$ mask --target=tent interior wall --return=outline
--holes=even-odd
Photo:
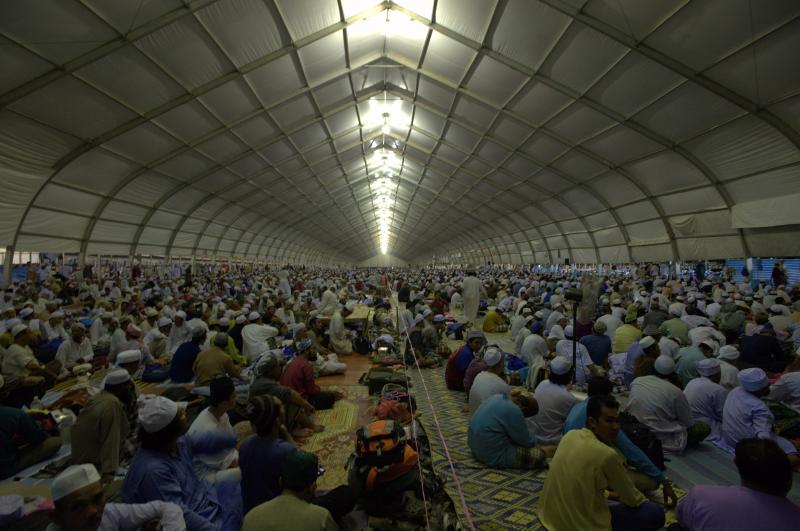
[[[7,1],[0,6],[0,55],[4,66],[0,86],[0,241],[13,250],[117,256],[202,256],[297,264],[389,263],[378,250],[385,244],[396,263],[602,263],[800,255],[798,200],[800,184],[800,2],[740,0],[638,2],[631,0],[208,0],[145,2],[78,1]]]

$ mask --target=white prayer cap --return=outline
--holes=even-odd
[[[150,334],[152,338],[157,339],[165,339],[166,337],[158,328],[155,329],[148,333]]]
[[[615,298],[611,300],[611,305],[616,306],[620,305],[621,303],[621,299],[617,298]]]
[[[769,311],[772,313],[777,314],[782,314],[783,310],[782,306],[777,304],[774,304],[769,307]]]
[[[256,321],[262,316],[256,311],[252,311],[248,316],[248,320],[251,321]]]
[[[149,307],[146,311],[146,316],[149,317],[153,317],[158,316],[158,312],[155,308]]]
[[[236,324],[243,324],[248,319],[243,315],[238,315],[235,320]]]
[[[760,368],[753,368],[745,369],[739,372],[738,376],[741,386],[747,391],[752,392],[756,392],[768,386],[769,382],[765,371]]]
[[[117,369],[108,373],[104,378],[102,387],[105,388],[109,385],[118,385],[126,382],[130,380],[130,375],[127,370],[123,369]]]
[[[715,358],[707,358],[697,362],[697,369],[699,374],[703,376],[712,376],[716,374],[720,373],[720,361]]]
[[[168,317],[163,317],[159,319],[157,323],[159,328],[167,326],[173,324],[173,321]]]
[[[661,355],[656,358],[654,366],[656,371],[660,374],[667,376],[673,373],[675,369],[675,361],[669,356]]]
[[[387,334],[379,335],[376,339],[376,345],[378,341],[386,343],[390,345],[394,345],[394,339],[391,335]]]
[[[444,322],[445,320],[445,316],[441,314],[438,314],[434,316],[433,321],[438,323],[440,322]]]
[[[132,363],[141,361],[142,357],[141,351],[137,349],[133,349],[129,350],[126,350],[119,353],[116,358],[116,365]]]
[[[732,345],[725,345],[720,348],[717,356],[721,359],[734,360],[739,358],[740,353],[736,347]]]
[[[87,486],[100,482],[100,476],[94,465],[90,464],[81,464],[69,466],[54,478],[51,484],[51,493],[53,501],[57,501]]]
[[[63,318],[65,315],[63,311],[59,310],[58,310],[50,314],[50,319],[57,318]]]
[[[524,315],[531,314],[532,312],[530,308],[528,307],[524,307],[521,312]]]
[[[20,324],[18,324],[12,328],[11,332],[13,337],[15,337],[15,338],[22,333],[28,331],[29,329],[26,325]]]
[[[17,318],[9,319],[6,323],[6,330],[11,331],[16,326],[22,324],[21,320]]]
[[[669,305],[669,313],[672,315],[679,317],[682,315],[683,311],[683,305],[679,303],[674,303]]]
[[[344,309],[351,312],[354,310],[355,306],[355,302],[353,301],[349,301],[344,305]]]
[[[426,317],[432,314],[434,312],[429,308],[425,308],[422,312],[423,317]]]
[[[557,375],[563,375],[567,373],[571,370],[572,366],[572,362],[569,358],[562,356],[557,356],[552,360],[550,362],[550,371]]]
[[[149,433],[155,433],[167,427],[175,418],[178,412],[178,404],[175,402],[163,396],[155,396],[147,395],[142,401],[139,410],[138,418],[141,425],[144,430]]]
[[[19,313],[19,316],[22,318],[28,317],[29,315],[33,314],[33,309],[26,307],[27,308],[23,308]]]
[[[493,367],[502,360],[503,354],[498,348],[490,347],[485,351],[483,359],[487,366],[488,367]]]
[[[186,312],[182,310],[180,310],[175,313],[175,317],[178,318],[183,319],[185,320],[187,316]]]
[[[564,328],[564,336],[567,338],[573,338],[574,333],[574,329],[572,325],[569,325]]]
[[[197,339],[201,337],[207,333],[207,329],[203,324],[197,323],[191,327],[192,338]]]
[[[543,319],[544,315],[544,314],[541,310],[534,312],[534,317],[540,320]]]
[[[648,348],[654,345],[655,344],[655,340],[653,337],[649,336],[644,336],[639,342],[639,344],[643,350]]]
[[[100,315],[101,319],[111,319],[113,318],[113,314],[110,312],[104,312]]]

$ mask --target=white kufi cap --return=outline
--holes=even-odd
[[[51,484],[51,493],[53,501],[57,501],[87,486],[100,482],[100,476],[94,465],[90,464],[81,464],[69,466],[54,478]]]
[[[178,412],[178,404],[171,400],[162,396],[153,396],[143,399],[139,409],[139,421],[142,427],[146,432],[151,433],[157,432],[168,426],[175,418]]]

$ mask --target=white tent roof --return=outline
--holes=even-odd
[[[800,3],[793,0],[650,0],[216,0],[8,0],[0,6],[0,242],[25,250],[117,254],[229,256],[309,263],[366,261],[377,254],[380,229],[376,179],[381,153],[390,153],[388,239],[391,255],[415,263],[436,256],[459,262],[550,262],[568,258],[580,262],[800,254],[797,205],[800,184]]]

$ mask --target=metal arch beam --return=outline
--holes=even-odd
[[[514,149],[507,145],[500,139],[493,138],[492,141],[500,145],[520,157],[529,160],[540,168],[536,173],[545,168],[552,172],[557,174],[569,182],[576,188],[581,188],[596,196],[599,201],[605,206],[615,219],[625,239],[629,254],[631,254],[630,240],[627,234],[627,230],[613,207],[611,207],[603,197],[587,187],[587,184],[605,175],[605,173],[598,174],[598,176],[580,182],[576,182],[568,175],[549,164],[539,161],[518,149]],[[532,131],[528,138],[534,135],[538,131],[542,133],[591,158],[597,162],[606,166],[611,170],[620,173],[648,199],[654,204],[654,208],[660,209],[648,191],[643,189],[643,187],[620,167],[616,167],[595,154],[595,153],[579,146],[575,146],[572,142],[544,129],[537,129],[535,125],[528,123],[525,119],[514,118],[531,127]],[[469,125],[449,117],[448,119],[479,136],[484,136],[476,131]],[[420,106],[432,112],[444,116],[439,110],[434,107],[421,103]],[[672,229],[664,217],[665,230],[668,232]],[[476,176],[471,171],[461,167],[460,171]],[[528,183],[537,188],[546,194],[550,194],[546,190],[542,190],[538,186]],[[442,140],[440,142],[451,147],[457,148]],[[550,259],[553,260],[552,253],[548,248],[548,254],[550,254]],[[549,197],[559,197],[560,194],[551,195]],[[676,254],[677,259],[677,246],[673,250]],[[401,92],[400,89],[395,89],[396,92]],[[493,166],[487,162],[487,166]],[[487,106],[491,104],[484,102]],[[504,113],[508,111],[500,110]],[[473,154],[476,158],[481,159]]]
[[[502,115],[509,113],[503,109],[501,109],[494,105],[470,94],[459,86],[456,86],[451,83],[444,83],[459,94],[465,94],[498,111],[492,123],[489,127],[490,130],[498,118]],[[562,205],[570,211],[572,212],[576,219],[578,219],[583,226],[592,241],[595,251],[596,258],[599,260],[599,252],[593,235],[582,216],[581,216],[574,211],[565,203],[561,201]],[[460,121],[453,119],[452,110],[455,104],[455,99],[451,106],[451,110],[444,116],[445,120],[458,124],[459,126],[464,127],[480,137],[485,137],[485,135],[473,130],[473,128],[460,122]],[[510,152],[509,158],[510,157],[516,154],[528,159],[532,159],[531,158],[517,149],[511,148],[498,139],[492,138],[493,142],[500,144]],[[582,188],[582,184],[575,183],[571,177],[567,176],[562,172],[551,166],[540,162],[535,162],[542,169],[548,166],[552,172],[553,171],[563,175],[569,182],[573,183],[575,187]],[[492,171],[485,176],[484,177],[491,175],[491,173],[496,172],[502,163],[495,165],[487,162],[487,166],[492,167]],[[537,130],[537,128],[531,124],[529,124],[523,120],[523,123],[525,123],[531,127],[531,133],[528,135],[528,139],[535,134]],[[460,170],[469,173],[467,169],[463,169],[463,163],[460,165],[454,165],[456,168],[451,176]],[[477,143],[471,152],[467,154],[470,157],[480,158],[476,153],[477,147]],[[448,145],[450,145],[440,137],[436,142]],[[402,96],[403,91],[398,88],[395,91]],[[422,165],[427,167],[427,161],[419,161]],[[565,241],[568,245],[568,241],[565,234],[561,233]],[[512,221],[519,231],[523,231],[516,223]],[[426,150],[418,147],[417,149],[423,152]],[[466,190],[462,196],[467,194],[470,190]],[[571,248],[568,247],[568,250],[572,256]],[[424,75],[420,70],[417,74]],[[416,99],[412,102],[416,105],[417,104]],[[521,256],[521,249],[517,246]],[[434,112],[439,113],[435,110],[428,108]],[[522,86],[520,91],[526,87]],[[412,145],[411,141],[406,143]],[[538,188],[536,185],[530,184],[533,186]],[[560,227],[558,224],[559,231],[561,231]],[[552,261],[552,252],[550,256]],[[557,198],[558,195],[552,196]],[[429,156],[437,156],[432,154]],[[409,155],[403,155],[409,157]]]
[[[446,80],[432,78],[458,93],[466,95],[494,109],[498,112],[495,119],[500,115],[507,115],[529,126],[532,130],[528,137],[529,138],[539,131],[553,138],[575,150],[612,169],[615,167],[600,157],[596,154],[586,149],[575,145],[571,142],[543,128],[539,128],[523,119],[514,115],[507,110],[499,108],[495,105],[475,95],[470,93],[459,86],[456,86]],[[501,145],[508,150],[521,157],[530,160],[542,168],[539,170],[546,168],[572,183],[574,187],[586,189],[585,182],[579,183],[575,182],[571,177],[565,174],[550,164],[545,164],[534,159],[518,149],[514,149],[506,145],[500,139],[492,138],[492,141]],[[476,131],[469,125],[454,119],[449,113],[444,115],[434,107],[423,104],[420,105],[430,111],[443,116],[447,120],[454,122],[482,138],[486,135]],[[627,231],[613,208],[601,197],[601,203],[605,203],[612,215],[619,224],[620,229],[626,239],[626,245],[631,253]],[[589,231],[584,219],[572,210],[571,208],[567,207],[583,225],[593,242],[595,249],[595,253],[599,261],[599,252],[593,234]],[[643,188],[636,181],[629,177],[628,179],[639,189]],[[457,170],[472,173],[462,167],[456,166]],[[395,92],[402,95],[403,90],[395,87]],[[475,155],[475,147],[469,156],[480,158]],[[493,172],[498,169],[488,162],[486,166],[493,167]],[[421,71],[417,71],[419,75],[431,76]],[[556,194],[551,197],[557,197],[561,194]],[[405,67],[411,69],[412,67],[405,65]],[[552,253],[548,250],[552,260]],[[448,144],[439,139],[439,142]],[[677,247],[673,250],[677,253]],[[566,242],[566,235],[563,235]],[[415,101],[414,104],[420,104]],[[666,144],[663,140],[661,143]]]
[[[715,187],[726,202],[730,208],[732,204],[730,201],[730,196],[720,183],[719,179],[714,176],[706,166],[702,164],[698,164],[699,161],[694,156],[689,157],[686,150],[674,145],[669,141],[657,133],[644,126],[628,120],[607,107],[592,100],[561,84],[510,59],[498,54],[486,46],[480,44],[464,36],[433,23],[428,23],[424,18],[419,16],[408,10],[402,10],[409,16],[426,25],[444,34],[473,49],[484,53],[501,62],[507,66],[534,79],[543,83],[566,96],[576,101],[580,101],[595,110],[605,115],[616,122],[624,124],[634,130],[667,148],[684,158],[691,164],[695,166],[701,173],[709,179],[711,185]],[[460,87],[454,87],[446,80],[440,79],[420,71],[419,75],[426,75],[439,82],[444,84],[452,89],[465,94],[495,109],[498,107],[479,98]],[[796,145],[800,148],[800,135],[788,126],[783,127],[783,128],[776,126],[777,129]],[[742,245],[745,252],[749,252],[742,231],[739,231]],[[697,82],[695,76],[676,71],[679,75]],[[754,115],[755,113],[746,105],[730,101]],[[627,43],[620,40],[619,42],[631,49],[636,49],[641,52],[643,50],[638,46],[632,46]],[[676,259],[679,257],[677,247],[673,242],[673,252]],[[541,0],[548,5],[555,3],[551,0]],[[574,19],[578,19],[577,14],[566,13]],[[665,218],[664,223],[667,228],[668,232],[672,232]],[[763,111],[768,114],[762,118],[767,118],[771,116],[780,121],[770,113]],[[627,245],[630,253],[629,237],[625,236]],[[720,96],[727,99],[725,95],[712,90]],[[618,40],[613,35],[605,34],[610,38]],[[599,260],[599,253],[595,244],[596,253]],[[787,127],[789,133],[795,137],[787,136]],[[656,61],[668,68],[669,65]],[[612,214],[617,220],[618,218],[615,212]],[[598,158],[592,151],[593,158]],[[674,234],[669,237],[674,241]],[[501,112],[507,112],[503,109],[498,109]],[[595,82],[599,83],[603,76]],[[409,65],[404,65],[408,68],[413,68]],[[581,150],[589,151],[582,147]],[[619,226],[624,230],[624,225]],[[559,38],[563,38],[563,33]],[[601,33],[606,33],[600,30]],[[581,222],[585,224],[582,219]]]
[[[746,111],[772,126],[800,150],[800,133],[774,114],[755,103],[722,85],[695,72],[689,67],[678,61],[621,32],[615,28],[570,6],[559,0],[538,0],[546,5],[582,23],[608,38],[617,42],[630,49],[635,50],[667,69],[702,86],[732,104]]]
[[[217,2],[219,0],[195,0],[182,2],[179,7],[152,20],[125,34],[106,42],[74,59],[0,95],[0,109],[50,83],[70,74],[91,63],[104,58],[126,45],[153,33],[179,19],[191,14]],[[119,34],[119,32],[92,9],[80,3],[90,13],[109,27],[113,32]],[[48,62],[52,63],[16,41],[11,41]]]
[[[249,63],[232,72],[210,81],[188,93],[167,102],[152,110],[142,114],[130,109],[135,114],[139,116],[79,146],[56,163],[54,173],[43,181],[22,214],[13,241],[16,245],[22,225],[32,205],[45,187],[67,163],[93,148],[140,125],[150,122],[155,118],[184,103],[192,101],[229,81],[243,77],[245,73],[325,37],[357,21],[362,17],[379,12],[386,8],[384,3],[351,17],[347,24],[338,23]],[[37,84],[39,78],[23,85],[0,97],[0,109],[35,90],[93,61],[103,58],[120,46],[116,46],[109,50],[100,50],[84,63],[73,62],[61,69],[52,71],[53,77]],[[134,37],[140,38],[191,12],[186,12],[174,17],[163,16],[151,22],[146,26],[155,28]],[[205,0],[204,4],[196,0],[197,10],[218,0]],[[112,97],[115,102],[125,107],[126,105]],[[271,108],[281,105],[282,101],[274,104]],[[217,132],[211,132],[210,136],[216,136]],[[196,145],[200,138],[190,145]],[[304,93],[311,89],[306,86]],[[207,140],[208,134],[201,139]],[[94,227],[95,221],[90,226]]]

